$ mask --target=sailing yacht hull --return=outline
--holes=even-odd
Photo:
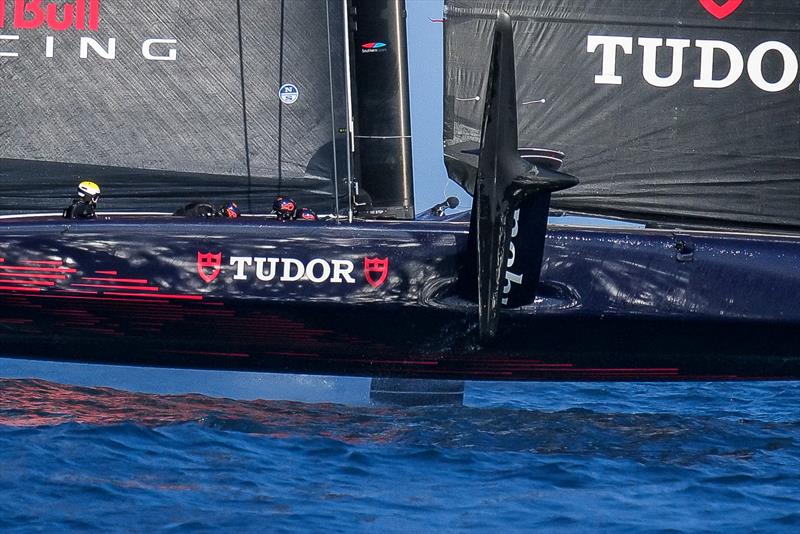
[[[467,258],[468,223],[457,221],[426,222],[282,223],[262,218],[216,221],[165,217],[117,216],[70,224],[54,217],[6,219],[0,231],[0,352],[13,357],[137,365],[320,374],[485,380],[675,380],[800,378],[800,239],[781,236],[553,226],[548,231],[541,281],[534,304],[502,312],[496,337],[489,343],[477,343],[477,305],[461,295],[457,277]]]

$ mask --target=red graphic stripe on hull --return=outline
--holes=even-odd
[[[659,374],[666,373],[679,373],[679,368],[596,368],[575,368],[567,371],[570,372],[606,373],[623,374],[633,373],[635,374],[648,373],[655,373]]]
[[[39,292],[43,290],[43,288],[18,287],[8,286],[0,286],[0,291],[16,291],[35,292]]]
[[[66,275],[45,274],[23,273],[4,273],[0,272],[0,277],[16,277],[37,278],[47,279],[66,280]]]
[[[31,280],[20,280],[15,279],[11,280],[2,280],[2,283],[7,284],[24,284],[33,285],[50,286],[54,286],[55,282],[51,281]]]
[[[103,270],[105,271],[95,271],[95,274],[108,275],[113,276],[117,276],[119,272],[115,271],[107,271]]]
[[[251,356],[246,353],[232,353],[222,352],[200,351],[178,350],[169,350],[165,352],[192,355],[222,356],[233,357],[246,358]]]
[[[191,300],[202,300],[204,296],[198,295],[189,295],[167,294],[147,294],[145,295],[138,293],[110,292],[107,291],[103,293],[106,295],[115,296],[134,297],[141,296],[149,298],[163,298],[168,299]]]
[[[105,289],[120,289],[127,290],[150,291],[156,292],[161,289],[157,287],[147,286],[132,286],[116,285],[94,284],[83,284],[78,283],[74,284],[71,284],[75,287],[87,287]]]
[[[137,303],[135,304],[145,303],[162,304],[164,301],[155,300],[148,298],[140,298],[136,299],[128,298],[112,298],[101,296],[83,296],[71,295],[67,293],[75,293],[78,291],[72,292],[67,292],[66,291],[47,294],[33,295],[40,298],[66,299],[81,300],[90,300],[103,302],[110,301],[114,302]],[[150,297],[150,295],[144,295],[144,297]]]
[[[98,277],[85,277],[81,280],[92,281],[110,282],[119,283],[145,284],[149,284],[149,280],[143,279],[126,279],[120,278]]]
[[[380,364],[390,364],[413,365],[419,365],[434,366],[440,363],[436,361],[423,361],[401,360],[380,360]],[[352,361],[359,361],[357,360],[349,360]]]
[[[27,271],[48,272],[69,273],[73,273],[77,272],[76,269],[68,268],[42,267],[35,267],[13,266],[0,266],[0,269],[7,270],[22,270]]]

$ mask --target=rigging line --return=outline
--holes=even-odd
[[[282,139],[283,135],[282,126],[283,105],[281,100],[278,98],[278,195],[282,195],[282,183],[283,179],[282,174]],[[285,0],[281,0],[280,23],[279,66],[279,71],[278,75],[279,81],[279,86],[283,86],[284,54],[284,26],[285,4]]]
[[[447,190],[450,182],[449,176],[445,176],[444,179],[444,186],[442,192],[442,196],[446,199]]]
[[[335,212],[337,216],[337,224],[339,221],[338,217],[339,213],[339,179],[337,161],[337,146],[336,142],[337,136],[337,130],[335,122],[334,84],[333,74],[332,57],[330,18],[330,11],[329,0],[326,0],[325,4],[326,12],[329,76],[330,101],[332,139],[332,149],[334,184],[334,194]]]
[[[247,210],[252,211],[251,199],[252,193],[252,181],[250,155],[248,127],[246,99],[245,78],[244,70],[242,26],[240,0],[237,0],[238,45],[239,47],[240,79],[243,116],[243,128],[245,155],[247,178]]]
[[[346,160],[347,174],[348,222],[353,223],[353,191],[354,187],[353,172],[353,161],[355,140],[354,137],[354,122],[353,117],[351,64],[352,56],[350,47],[351,43],[350,16],[350,0],[341,0],[343,9],[344,29],[345,85],[345,95],[347,112],[346,127],[347,131],[346,142],[347,156]]]

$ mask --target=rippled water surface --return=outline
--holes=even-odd
[[[715,384],[468,384],[466,407],[400,408],[232,400],[193,395],[162,396],[25,379],[0,379],[0,530],[81,529],[150,531],[155,528],[194,531],[225,529],[241,531],[462,531],[472,529],[514,531],[767,531],[797,532],[800,520],[800,386],[791,383]]]

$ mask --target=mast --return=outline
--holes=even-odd
[[[370,202],[365,206],[357,206],[359,215],[371,218],[398,219],[414,219],[414,206],[406,35],[406,20],[405,0],[351,0],[351,15],[353,83],[354,100],[355,174],[358,178],[355,194],[361,199],[368,197]]]

